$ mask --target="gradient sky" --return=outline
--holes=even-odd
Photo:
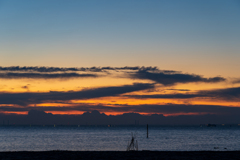
[[[209,105],[229,107],[240,107],[239,101],[240,85],[240,45],[240,2],[236,0],[160,0],[89,0],[85,1],[71,0],[0,0],[0,66],[0,106],[3,113],[25,113],[34,107],[47,112],[63,114],[80,114],[86,111],[96,109],[109,114],[118,114],[126,112],[137,112],[143,114],[150,114],[157,113],[166,115],[205,114],[209,111],[190,112],[185,109],[172,111],[165,111],[156,109],[148,110],[145,106],[178,105]],[[124,107],[120,110],[105,108],[110,107]],[[139,110],[135,106],[141,107],[146,109]],[[69,111],[65,108],[61,110],[60,107],[69,107]],[[54,110],[50,105],[59,109]],[[15,68],[10,66],[20,66]],[[135,66],[139,68],[130,68]]]

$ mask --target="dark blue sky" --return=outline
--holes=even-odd
[[[68,0],[41,0],[37,1],[25,0],[0,0],[0,19],[1,23],[0,28],[0,63],[5,66],[17,65],[24,66],[85,66],[141,66],[156,66],[166,69],[181,70],[187,72],[193,73],[197,72],[203,75],[212,76],[219,75],[230,76],[232,77],[238,73],[232,70],[240,69],[239,62],[240,42],[240,2],[237,0],[198,0],[194,1],[190,0],[185,0],[181,1],[175,0],[150,0],[146,1],[140,0],[121,0],[117,1],[107,0],[90,0],[86,1]]]

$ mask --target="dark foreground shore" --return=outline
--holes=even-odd
[[[39,159],[44,160],[42,159],[61,160],[80,159],[82,160],[87,159],[85,160],[96,159],[111,159],[120,160],[127,159],[132,160],[143,159],[148,160],[152,159],[171,160],[185,160],[189,159],[200,160],[204,160],[208,159],[215,160],[219,160],[240,159],[240,151],[191,151],[187,152],[187,151],[182,152],[170,151],[135,151],[130,152],[120,151],[50,151],[34,152],[24,151],[22,152],[0,152],[0,158],[1,160],[24,159]]]

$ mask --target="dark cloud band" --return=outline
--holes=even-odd
[[[1,93],[0,96],[0,103],[3,104],[16,104],[20,105],[35,104],[48,101],[64,101],[78,99],[86,99],[102,97],[113,96],[131,92],[154,88],[154,84],[140,83],[136,83],[132,85],[117,86],[115,87],[107,87],[91,89],[79,91],[65,92],[57,92],[37,93]]]
[[[173,85],[177,83],[182,83],[199,82],[208,82],[212,83],[219,82],[227,80],[226,79],[222,77],[204,78],[198,75],[185,74],[177,73],[169,73],[171,74],[164,72],[150,72],[143,70],[137,72],[129,75],[131,76],[129,77],[136,79],[134,78],[141,79],[146,79],[151,80],[164,85]]]

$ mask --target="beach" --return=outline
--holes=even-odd
[[[95,159],[114,159],[116,160],[129,159],[133,160],[142,159],[148,160],[153,159],[170,160],[168,159],[175,160],[181,160],[185,159],[200,160],[205,159],[217,160],[222,159],[220,160],[239,159],[240,157],[240,151],[128,151],[130,152],[124,151],[22,151],[18,152],[0,152],[0,158],[1,160],[18,159],[30,160],[31,159],[43,159],[41,160],[48,159],[55,160],[64,159],[80,159],[84,160]]]

